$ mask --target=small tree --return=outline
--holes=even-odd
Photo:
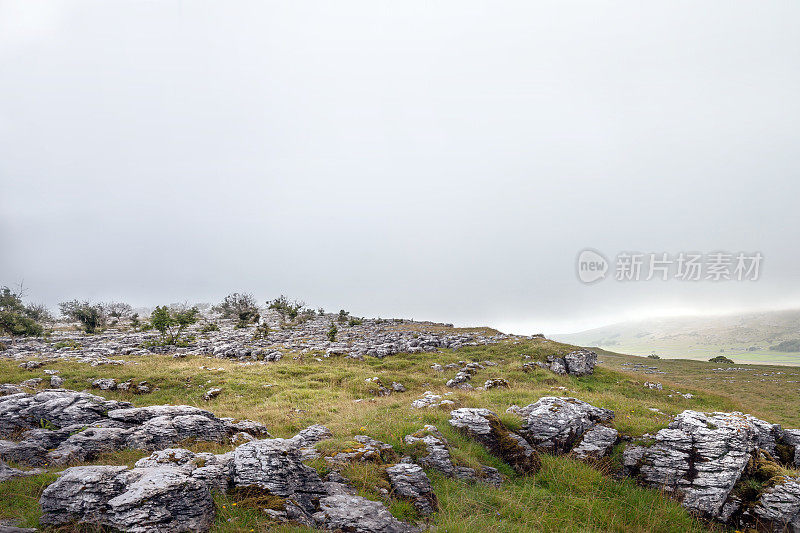
[[[174,345],[181,341],[182,334],[186,327],[197,322],[199,313],[198,307],[186,308],[175,308],[171,309],[166,306],[157,306],[151,314],[150,320],[152,327],[161,333],[161,340],[164,345]]]
[[[134,314],[132,306],[129,304],[121,302],[110,302],[104,306],[109,316],[118,319],[124,319],[131,318]]]
[[[64,316],[80,323],[81,323],[86,333],[94,333],[100,327],[106,325],[107,315],[104,305],[98,304],[91,304],[87,301],[72,300],[72,301],[63,302],[59,303],[60,312]]]
[[[336,326],[332,321],[329,328],[327,332],[327,337],[330,342],[335,342],[336,336],[338,332],[338,328]]]
[[[232,293],[225,297],[221,303],[211,309],[215,312],[218,313],[223,317],[238,320],[236,327],[241,328],[246,327],[248,324],[258,322],[260,315],[258,306],[255,299],[251,294],[245,293]]]
[[[348,320],[350,313],[348,312],[343,309],[341,310],[340,310],[338,314],[337,321],[340,323],[346,323]]]

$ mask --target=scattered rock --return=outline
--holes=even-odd
[[[421,399],[416,400],[411,404],[412,408],[418,409],[431,408],[436,408],[451,409],[456,406],[454,401],[447,399],[443,399],[441,395],[434,394],[430,391],[426,391]]]
[[[203,395],[203,399],[207,401],[217,397],[222,391],[222,389],[220,388],[211,388]]]
[[[484,385],[484,389],[488,390],[488,389],[500,387],[501,388],[509,388],[510,386],[507,380],[502,378],[493,378],[495,379],[490,379],[486,381]]]
[[[38,388],[41,383],[43,382],[43,378],[32,378],[22,381],[20,384],[21,387],[30,389],[34,389]]]

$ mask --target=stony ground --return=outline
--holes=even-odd
[[[0,482],[0,516],[28,527],[57,530],[73,497],[67,487],[86,482],[88,471],[57,475],[70,466],[103,465],[91,473],[100,485],[83,486],[85,494],[111,483],[118,506],[93,520],[125,529],[142,514],[132,495],[155,483],[173,502],[174,487],[181,487],[183,502],[192,502],[194,527],[209,525],[212,531],[290,531],[353,526],[354,513],[382,519],[372,530],[402,530],[406,527],[452,531],[695,531],[722,529],[721,516],[729,513],[731,522],[793,513],[773,503],[793,501],[794,485],[777,481],[796,477],[783,427],[798,427],[797,393],[791,369],[763,367],[727,370],[711,364],[691,369],[680,363],[601,353],[593,374],[556,374],[553,369],[580,367],[565,357],[577,348],[541,339],[502,336],[490,330],[460,330],[440,324],[376,321],[342,328],[334,344],[324,336],[331,318],[324,317],[254,342],[251,330],[237,330],[223,323],[222,331],[196,335],[196,342],[174,353],[158,354],[141,346],[152,334],[114,331],[92,336],[64,331],[45,341],[17,343],[0,363],[0,382],[13,384],[2,398],[29,398],[51,386],[100,395],[105,401],[130,403],[100,414],[114,421],[115,443],[99,450],[88,444],[101,440],[84,428],[61,432],[66,440],[43,453],[45,459],[34,465],[8,455],[8,468],[45,470]],[[677,461],[668,472],[650,469],[659,452],[674,457],[682,442],[700,442],[700,435],[710,443],[723,442],[739,461],[711,471],[716,498],[729,507],[695,505],[677,500],[699,494],[685,462]],[[748,411],[768,422],[744,423],[745,440],[728,435],[727,420],[680,413]],[[303,481],[277,490],[272,482],[275,467],[252,467],[295,454],[298,461],[281,459],[284,477]],[[129,409],[161,405],[187,405],[189,411],[139,415]],[[304,502],[295,516],[266,495]],[[165,463],[152,450],[168,446],[185,451]],[[60,429],[47,419],[30,434],[51,436]],[[315,443],[302,436],[323,424],[329,433]],[[16,446],[26,438],[20,431],[0,437]],[[157,439],[145,440],[142,423],[156,429]],[[717,464],[714,450],[705,450],[709,464]],[[231,427],[242,419],[252,420],[254,425]],[[280,523],[289,517],[309,525]],[[659,491],[666,481],[673,498]],[[211,490],[207,500],[198,480]]]

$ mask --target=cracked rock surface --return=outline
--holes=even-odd
[[[148,450],[162,449],[188,439],[225,443],[238,433],[245,433],[257,437],[269,436],[265,427],[257,422],[218,418],[208,411],[189,406],[160,405],[136,408],[125,402],[110,401],[92,394],[61,389],[52,389],[33,394],[21,393],[0,397],[0,437],[18,436],[18,441],[0,440],[0,458],[38,467],[44,463],[65,464],[92,460],[103,452],[129,448]]]
[[[605,456],[617,440],[618,434],[616,430],[602,425],[611,422],[614,417],[613,411],[596,407],[588,403],[575,398],[547,396],[523,408],[512,408],[508,410],[523,418],[524,422],[519,432],[524,437],[533,445],[553,454],[564,454],[573,451],[580,458]]]
[[[461,408],[451,412],[450,424],[482,444],[492,453],[506,462],[520,474],[532,474],[537,472],[541,466],[538,454],[523,437],[507,429],[495,413],[487,409],[481,408]]]
[[[741,413],[704,413],[688,410],[677,415],[668,427],[657,432],[652,446],[631,445],[627,447],[623,455],[623,463],[627,474],[633,476],[646,485],[662,488],[679,496],[684,506],[706,517],[726,520],[731,512],[727,508],[723,513],[723,506],[747,465],[752,453],[759,449],[775,454],[776,439],[780,434],[780,427]]]

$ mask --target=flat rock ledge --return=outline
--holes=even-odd
[[[242,434],[255,438],[270,436],[266,427],[255,422],[216,417],[211,412],[190,406],[159,405],[137,408],[126,402],[113,401],[87,393],[61,389],[49,389],[34,394],[18,393],[0,397],[0,438],[9,439],[13,436],[15,440],[0,440],[0,459],[38,467],[44,464],[62,465],[93,460],[101,453],[129,448],[151,451],[168,447],[189,439],[223,443],[240,440]]]

